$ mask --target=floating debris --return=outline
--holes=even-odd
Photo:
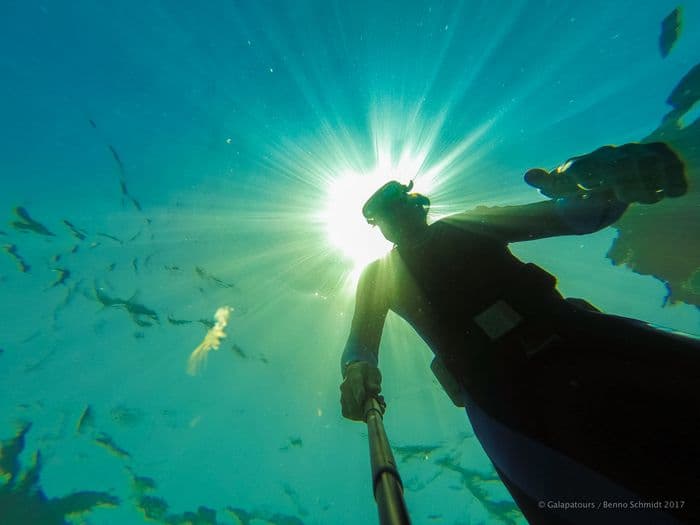
[[[89,429],[93,429],[95,421],[93,411],[90,405],[86,405],[81,414],[78,420],[76,427],[76,433],[82,434]]]
[[[130,458],[130,454],[125,450],[119,447],[110,436],[104,433],[101,433],[93,440],[98,444],[103,447],[107,450],[112,454],[118,457],[123,458]]]
[[[196,274],[201,278],[212,282],[220,287],[227,288],[234,288],[235,286],[234,284],[226,282],[210,274],[205,270],[201,267],[197,266],[195,269]]]
[[[23,231],[31,231],[38,234],[48,236],[56,236],[43,225],[31,217],[25,208],[21,206],[14,208],[14,212],[20,220],[18,221],[13,221],[11,224],[15,229]]]
[[[133,299],[127,300],[110,297],[99,289],[95,284],[94,289],[96,298],[103,306],[108,307],[121,308],[127,311],[138,326],[152,326],[151,320],[159,323],[159,318],[156,312],[140,303],[136,303]]]
[[[32,463],[22,476],[19,458],[25,447],[25,437],[32,424],[25,424],[12,439],[0,443],[0,480],[8,481],[0,486],[0,506],[2,513],[2,523],[29,525],[66,525],[68,517],[86,513],[99,506],[115,506],[119,504],[119,499],[105,492],[86,491],[76,492],[60,498],[47,498],[40,485],[42,464],[40,450],[34,453]]]
[[[23,273],[29,272],[31,267],[26,262],[18,253],[16,245],[12,244],[3,245],[3,250],[14,259],[18,266],[19,271]]]
[[[84,240],[86,238],[86,234],[73,225],[72,223],[67,220],[64,219],[62,222],[69,230],[73,236],[80,240]]]
[[[681,34],[682,28],[682,9],[679,5],[662,21],[661,32],[659,40],[659,46],[662,57],[667,57]]]
[[[221,339],[226,337],[225,331],[232,309],[226,305],[217,309],[214,316],[216,323],[207,333],[204,339],[191,354],[188,363],[187,370],[190,375],[195,375],[206,361],[209,350],[218,350]]]
[[[131,263],[132,268],[134,271],[134,272],[138,274],[139,270],[138,262],[138,258],[134,258]]]

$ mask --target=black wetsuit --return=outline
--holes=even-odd
[[[363,359],[375,363],[386,312],[393,310],[413,326],[461,386],[475,432],[509,490],[531,523],[661,523],[672,514],[684,521],[700,522],[700,341],[658,330],[639,321],[600,313],[582,300],[564,300],[556,290],[554,277],[532,264],[525,264],[509,252],[507,242],[577,232],[553,215],[551,203],[483,210],[432,224],[418,242],[395,248],[386,258],[370,264],[361,277],[351,332],[343,357],[345,363]],[[613,222],[625,208],[620,209],[588,228],[591,232]],[[589,505],[572,511],[556,508],[561,499]]]

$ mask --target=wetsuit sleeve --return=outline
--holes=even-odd
[[[445,218],[443,221],[496,237],[503,242],[516,242],[563,235],[578,235],[592,233],[607,227],[619,219],[628,206],[609,196],[600,194],[590,194],[586,196],[577,196],[544,201],[522,205],[499,207],[478,207],[473,210]]]
[[[379,277],[379,263],[375,262],[369,265],[361,275],[357,288],[355,308],[350,333],[341,360],[341,371],[344,377],[347,364],[358,361],[365,361],[377,367],[379,346],[384,324],[388,309],[387,283],[381,281]]]

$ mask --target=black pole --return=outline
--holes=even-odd
[[[378,507],[380,525],[410,525],[410,520],[403,496],[403,488],[399,473],[383,425],[383,416],[384,406],[377,399],[373,398],[367,401],[365,405],[365,420],[367,424],[368,430],[374,496]]]

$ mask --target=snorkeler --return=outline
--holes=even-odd
[[[457,406],[465,406],[474,431],[504,483],[530,523],[678,523],[679,519],[700,522],[700,388],[700,341],[689,337],[660,330],[638,320],[604,314],[583,299],[563,298],[556,288],[556,278],[538,266],[520,261],[508,250],[508,243],[562,235],[579,235],[598,231],[616,222],[632,202],[650,204],[667,197],[679,197],[687,191],[684,165],[665,143],[610,145],[571,160],[553,171],[528,170],[524,180],[551,199],[526,205],[488,208],[481,207],[427,224],[428,198],[395,181],[385,184],[364,205],[363,214],[395,247],[386,257],[370,264],[360,277],[350,334],[342,358],[341,406],[344,417],[362,421],[365,401],[381,393],[378,351],[385,318],[390,309],[405,319],[436,354],[431,368]]]

